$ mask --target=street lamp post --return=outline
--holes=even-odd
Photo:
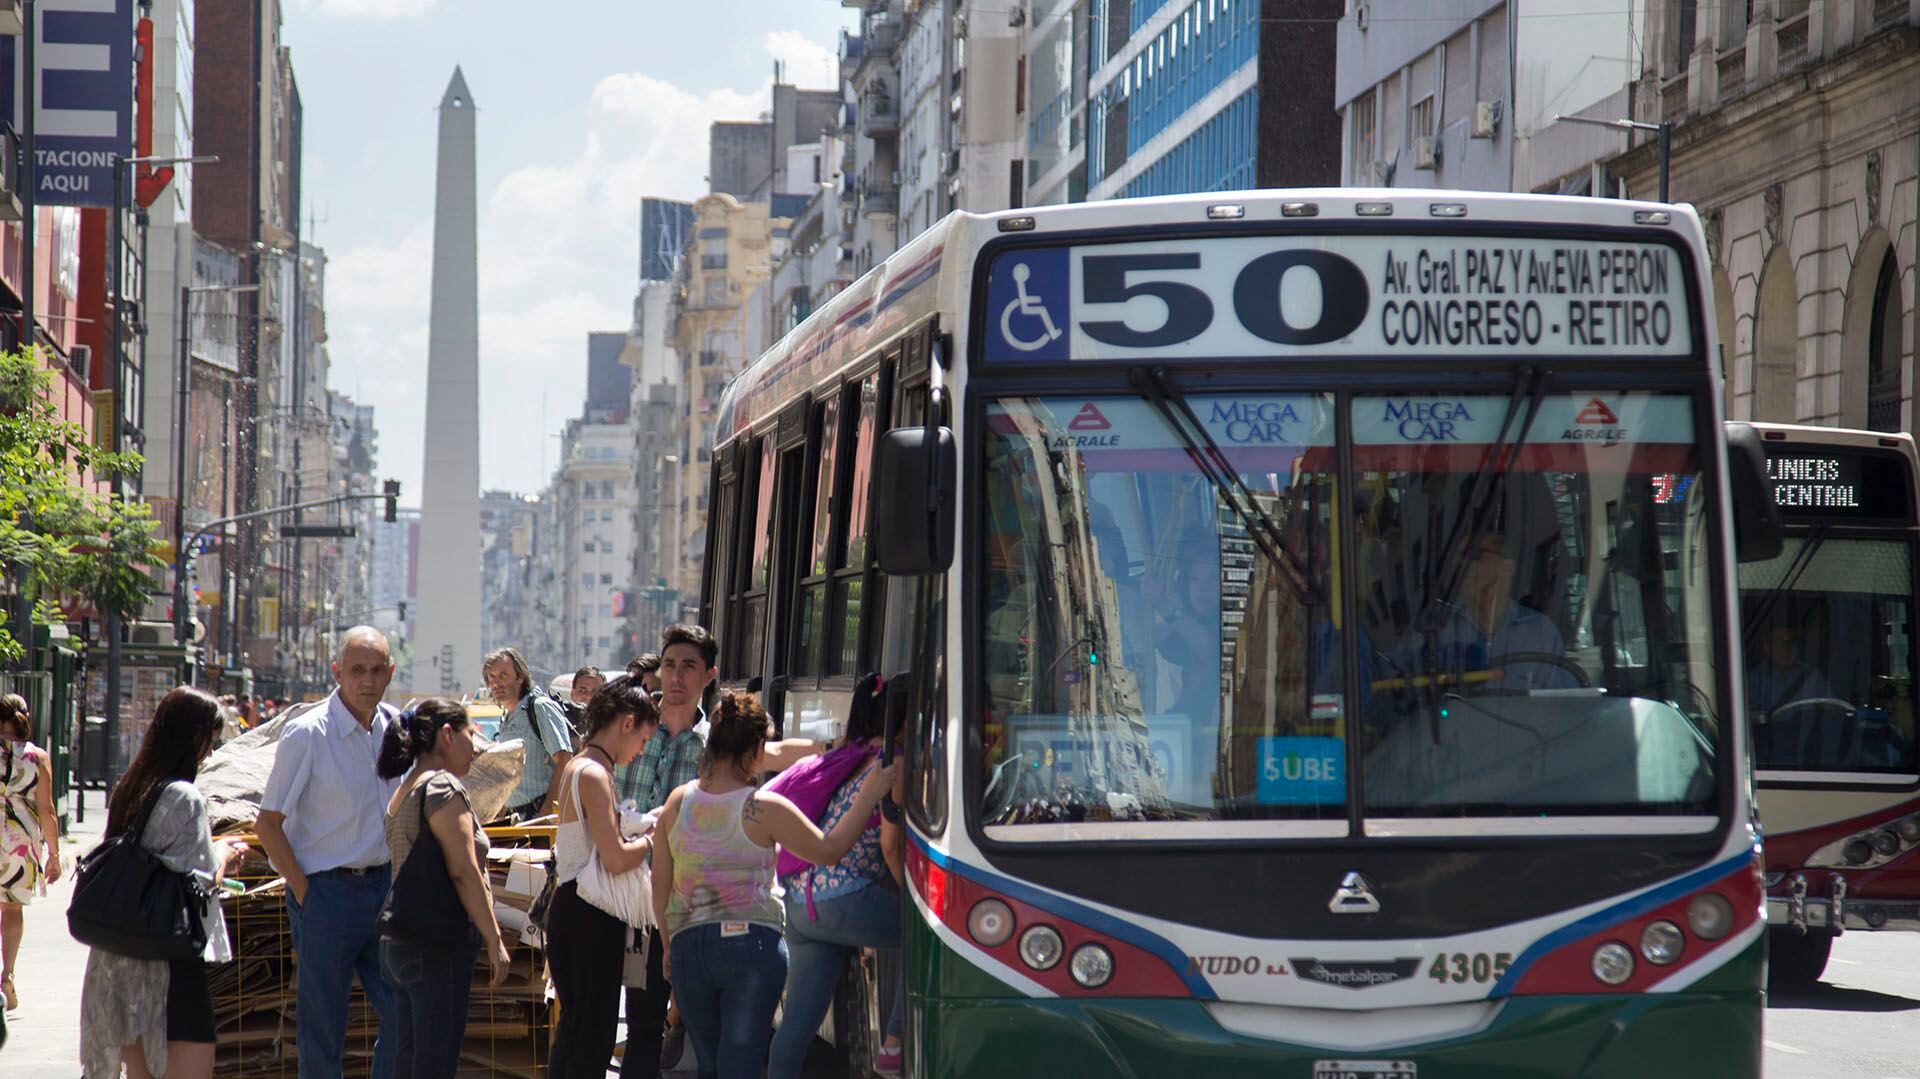
[[[1640,131],[1656,133],[1658,154],[1658,201],[1664,203],[1669,202],[1669,172],[1671,124],[1665,120],[1657,124],[1625,119],[1608,119],[1567,115],[1556,115],[1553,121],[1606,127],[1627,132]]]
[[[191,297],[196,294],[258,292],[259,284],[234,285],[182,286],[179,291],[179,348],[176,374],[177,422],[174,468],[175,492],[174,519],[174,578],[173,582],[174,634],[176,642],[184,645],[188,638],[185,537],[184,528],[184,507],[188,490],[186,479],[187,457],[186,447],[190,421],[190,311]]]

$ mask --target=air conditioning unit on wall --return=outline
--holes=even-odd
[[[1434,169],[1438,163],[1440,156],[1438,143],[1433,136],[1416,136],[1413,141],[1413,148],[1414,165],[1416,169],[1429,170]]]
[[[1478,139],[1489,139],[1494,137],[1500,124],[1502,110],[1500,101],[1477,101],[1474,108],[1470,133],[1471,137]]]

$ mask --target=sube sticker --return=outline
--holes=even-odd
[[[1345,801],[1345,745],[1343,739],[1323,736],[1270,736],[1259,739],[1260,770],[1256,790],[1257,801],[1262,804],[1337,804]]]

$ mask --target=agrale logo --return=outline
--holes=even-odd
[[[1103,431],[1111,428],[1111,423],[1093,403],[1087,402],[1078,412],[1068,424],[1068,429],[1072,431]]]
[[[1562,441],[1584,441],[1617,442],[1628,438],[1628,433],[1620,424],[1617,414],[1602,399],[1594,398],[1588,401],[1574,417],[1575,427],[1564,431]]]

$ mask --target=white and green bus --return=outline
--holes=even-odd
[[[788,733],[832,731],[864,671],[885,675],[888,721],[904,733],[906,1061],[913,1076],[1192,1075],[1441,1079],[1514,1067],[1555,1075],[1754,1074],[1760,1067],[1765,925],[1740,672],[1735,563],[1779,550],[1757,439],[1721,436],[1720,374],[1699,221],[1685,206],[1449,192],[1312,190],[1186,196],[950,216],[825,304],[732,383],[718,414],[704,603],[730,682],[759,678]],[[834,1018],[856,1058],[880,1010],[855,990]]]

